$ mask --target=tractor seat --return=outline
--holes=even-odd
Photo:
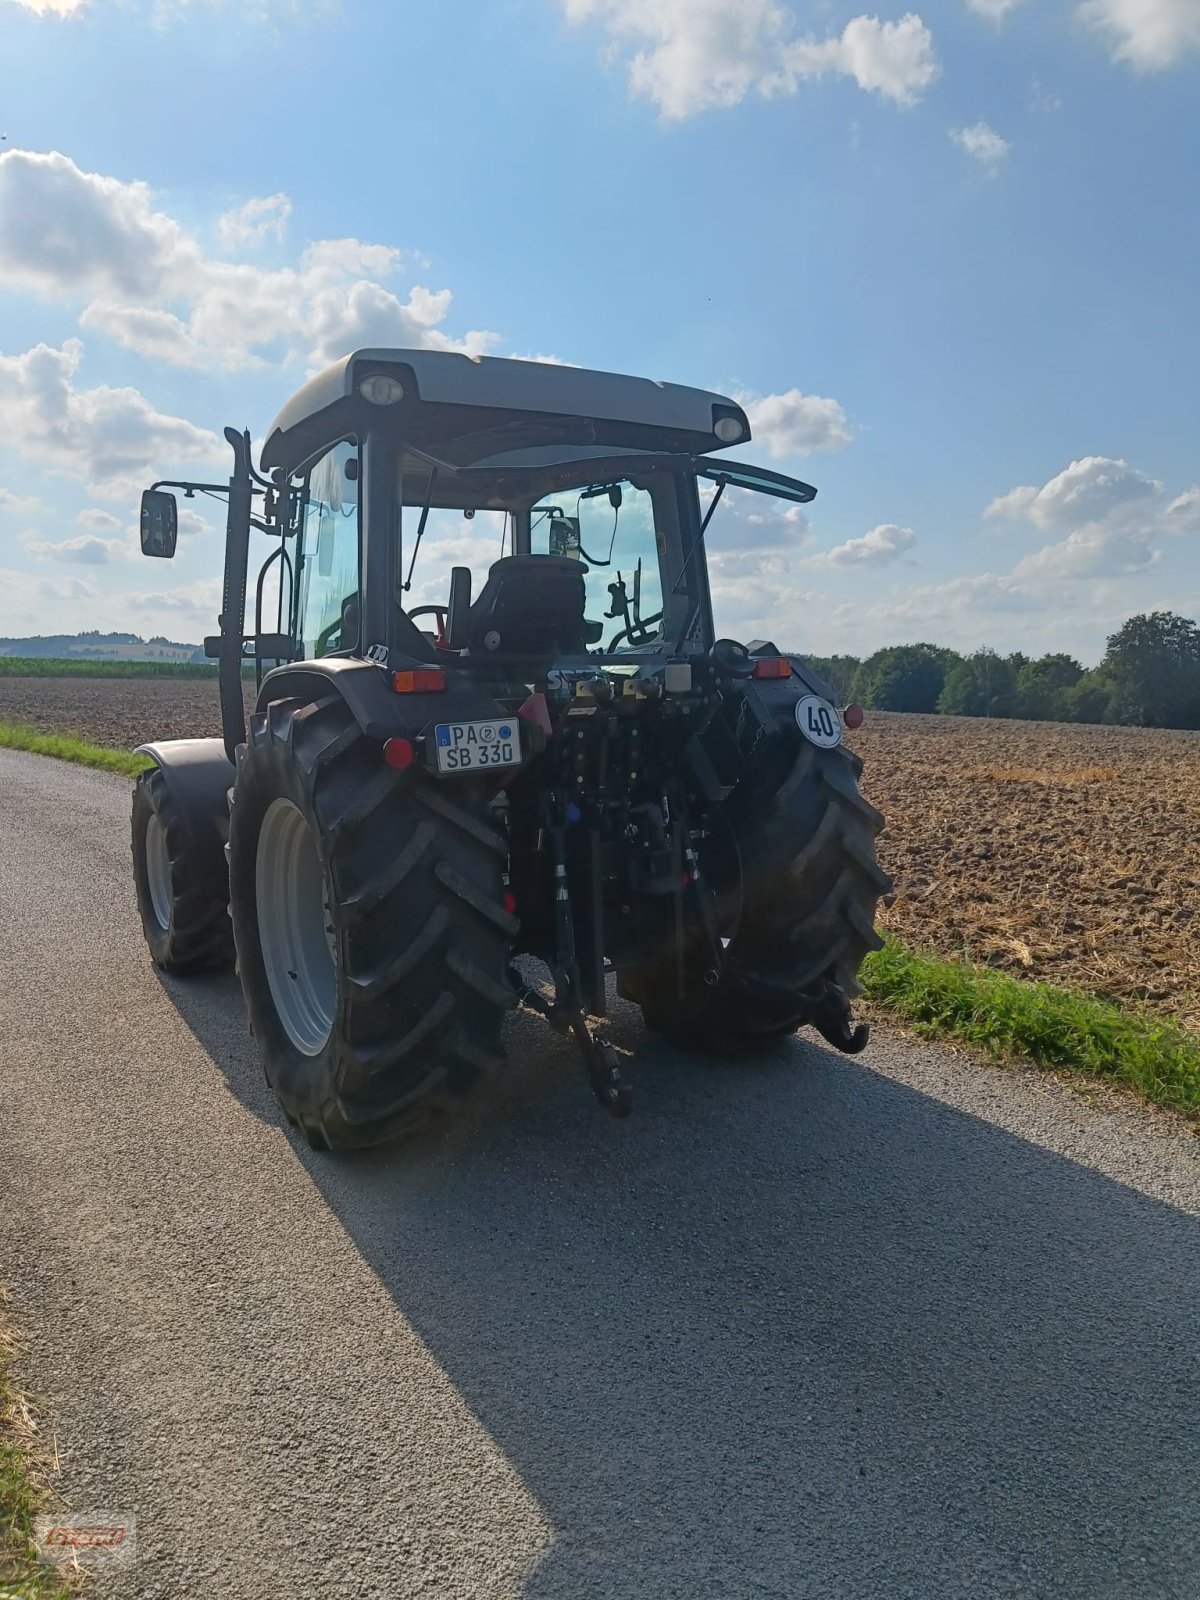
[[[604,625],[585,620],[585,565],[570,557],[543,555],[518,555],[500,558],[491,567],[484,586],[470,610],[467,642],[470,653],[531,655],[580,654],[600,639]]]

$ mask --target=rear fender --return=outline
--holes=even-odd
[[[336,692],[343,700],[366,738],[382,743],[393,736],[416,738],[436,721],[491,720],[506,715],[499,702],[473,682],[460,669],[446,668],[446,691],[431,693],[394,693],[389,670],[363,659],[327,657],[281,666],[264,677],[256,705],[261,711],[272,701],[295,696],[310,702]],[[410,668],[429,670],[430,662],[393,658],[392,666],[399,670]]]
[[[201,880],[219,881],[226,871],[224,849],[229,823],[228,791],[233,784],[235,769],[226,754],[223,738],[152,742],[138,746],[136,752],[149,756],[161,772],[174,807],[182,819],[190,844],[190,852]]]

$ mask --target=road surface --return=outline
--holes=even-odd
[[[1131,1107],[1099,1109],[1051,1081],[883,1037],[853,1062],[798,1040],[753,1067],[704,1064],[643,1037],[630,1012],[619,1016],[620,1042],[639,1048],[635,1118],[614,1124],[591,1102],[571,1048],[530,1021],[513,1026],[511,1074],[471,1118],[411,1146],[349,1158],[309,1153],[282,1126],[255,1060],[233,977],[165,980],[150,967],[134,912],[127,844],[128,784],[34,757],[0,751],[0,1264],[32,1351],[22,1377],[47,1401],[70,1504],[137,1515],[137,1561],[92,1592],[149,1599],[325,1596],[849,1600],[1200,1596],[1200,1163],[1196,1141],[1168,1120]]]

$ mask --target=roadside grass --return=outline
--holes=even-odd
[[[70,1591],[56,1571],[38,1560],[33,1543],[33,1522],[48,1500],[48,1492],[36,1476],[36,1432],[28,1406],[11,1385],[7,1366],[14,1347],[2,1321],[7,1298],[0,1288],[0,1600],[67,1600]]]
[[[1126,1084],[1157,1104],[1200,1120],[1200,1040],[1167,1021],[1126,1011],[1110,1001],[989,970],[920,954],[891,941],[867,957],[862,974],[866,996],[908,1023],[919,1036],[958,1039],[1000,1057],[1032,1061],[1047,1068],[1073,1071]]]
[[[0,747],[34,753],[128,777],[136,776],[153,764],[148,757],[102,747],[68,733],[45,733],[21,723],[0,720]]]

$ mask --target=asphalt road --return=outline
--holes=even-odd
[[[150,966],[135,917],[128,860],[126,783],[35,758],[0,751],[0,1265],[33,1350],[23,1376],[47,1401],[71,1504],[137,1514],[138,1561],[93,1593],[163,1599],[324,1596],[853,1600],[1200,1596],[1200,1151],[1193,1137],[1138,1108],[1098,1108],[1049,1081],[881,1037],[855,1062],[794,1040],[754,1067],[703,1064],[643,1037],[630,1012],[619,1016],[620,1042],[638,1048],[634,1120],[613,1124],[589,1099],[571,1049],[530,1022],[513,1028],[511,1075],[469,1119],[415,1144],[358,1157],[318,1156],[295,1144],[276,1114],[250,1044],[234,978],[164,981]]]

